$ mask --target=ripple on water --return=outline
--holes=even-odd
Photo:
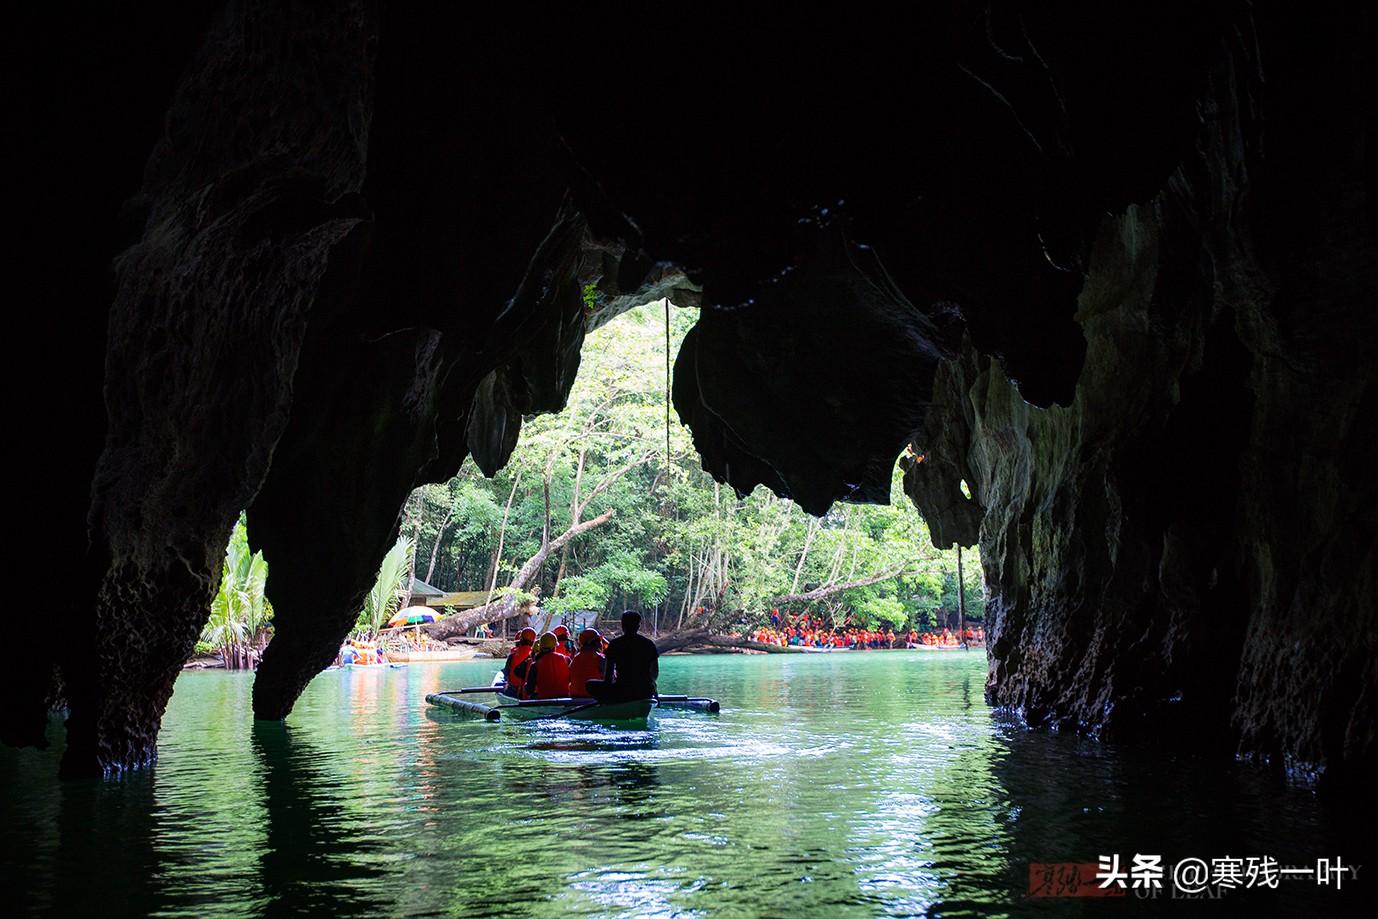
[[[60,748],[39,753],[0,752],[0,783],[26,792],[6,797],[3,814],[7,863],[17,864],[25,883],[15,894],[17,911],[88,915],[119,904],[129,912],[176,917],[301,912],[413,915],[720,915],[857,916],[1010,912],[1020,903],[1030,860],[1094,860],[1096,853],[1152,845],[1169,852],[1200,845],[1205,825],[1214,855],[1277,846],[1313,858],[1334,848],[1315,800],[1258,782],[1234,766],[1119,751],[1070,738],[1027,733],[985,708],[979,656],[896,654],[667,658],[662,672],[663,691],[713,694],[725,707],[720,716],[673,712],[654,715],[645,730],[623,731],[586,723],[491,724],[427,710],[425,693],[488,680],[491,664],[416,667],[368,675],[321,674],[284,725],[256,725],[249,715],[250,679],[240,674],[185,674],[168,709],[157,769],[114,785],[61,785],[51,780]]]

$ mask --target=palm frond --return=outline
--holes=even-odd
[[[399,538],[383,559],[373,586],[368,594],[356,625],[356,629],[376,634],[396,609],[409,590],[411,573],[412,540],[404,536]]]

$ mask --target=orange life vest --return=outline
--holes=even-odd
[[[531,656],[532,644],[519,644],[514,649],[509,658],[509,663],[504,675],[510,695],[520,698],[524,697],[525,671],[521,666]]]
[[[569,659],[554,650],[539,654],[530,665],[535,668],[535,681],[533,698],[562,698],[569,690]]]
[[[569,670],[569,696],[575,698],[588,698],[587,681],[591,679],[602,679],[605,659],[603,654],[596,651],[585,650],[580,652],[573,658]]]

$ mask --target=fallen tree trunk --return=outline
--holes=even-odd
[[[514,615],[518,608],[516,592],[524,588],[534,577],[550,554],[558,550],[573,539],[586,532],[604,524],[613,518],[615,512],[611,508],[599,516],[572,526],[556,539],[545,541],[535,555],[528,559],[514,577],[509,586],[512,591],[488,603],[422,626],[422,630],[432,639],[443,641],[453,636],[458,636],[479,625],[498,621]]]
[[[658,653],[665,653],[692,646],[706,646],[752,650],[768,653],[803,653],[802,648],[768,644],[737,636],[725,635],[713,633],[704,628],[679,631],[656,639]]]
[[[502,620],[516,614],[518,607],[514,594],[507,594],[491,602],[422,626],[422,630],[431,638],[438,641],[447,641],[452,638],[463,636],[465,632],[480,625]]]

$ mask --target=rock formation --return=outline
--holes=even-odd
[[[1266,52],[1280,36],[1237,33],[1216,58],[1199,101],[1200,131],[1193,151],[1163,180],[1161,191],[1101,220],[1075,318],[1087,337],[1087,358],[1071,404],[1037,411],[1022,399],[997,362],[967,344],[960,359],[939,367],[934,400],[915,445],[928,461],[909,464],[905,489],[928,518],[952,522],[951,541],[971,542],[971,509],[979,507],[982,556],[991,601],[989,697],[1037,724],[1247,755],[1304,779],[1357,780],[1375,768],[1375,598],[1374,487],[1365,473],[1378,443],[1374,405],[1375,321],[1353,312],[1378,286],[1372,220],[1359,203],[1373,194],[1358,141],[1372,88],[1361,89],[1339,43],[1328,124],[1293,108],[1307,95],[1268,84]],[[1293,118],[1314,126],[1310,139],[1275,136]],[[973,501],[954,499],[958,480],[969,483]],[[1316,176],[1303,190],[1284,177]]]
[[[358,0],[323,9],[248,0],[172,19],[106,14],[74,25],[33,12],[24,64],[36,88],[25,204],[39,218],[28,269],[52,283],[21,333],[65,345],[63,373],[23,406],[33,426],[66,421],[64,450],[28,455],[38,542],[71,572],[55,612],[69,625],[59,654],[27,658],[1,725],[7,743],[42,743],[50,705],[68,709],[67,774],[111,773],[152,759],[160,716],[205,615],[225,538],[240,509],[271,564],[276,633],[255,682],[255,714],[281,719],[348,629],[411,488],[452,476],[468,456],[490,474],[508,459],[524,416],[562,408],[587,328],[653,296],[705,307],[675,364],[674,403],[712,474],[744,492],[762,484],[820,514],[835,501],[886,501],[892,462],[911,443],[904,486],[942,546],[981,544],[993,614],[989,695],[1035,723],[1131,736],[1171,730],[1185,742],[1342,777],[1373,768],[1375,556],[1374,234],[1367,15],[1340,7],[1292,12],[1181,2],[1122,9],[952,4],[885,21],[759,22],[748,12],[711,22],[636,14],[592,26],[572,13],[488,23],[405,4]]]

